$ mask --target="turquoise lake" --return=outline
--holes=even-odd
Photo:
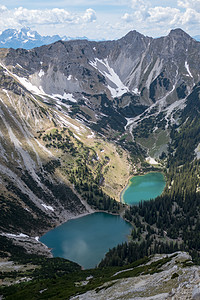
[[[128,185],[124,190],[121,197],[123,202],[130,205],[136,205],[142,200],[148,200],[153,199],[162,194],[163,191],[166,183],[165,178],[163,174],[159,172],[154,172],[139,176],[135,176],[131,178]]]
[[[78,263],[80,265],[86,269],[95,267],[101,260],[109,249],[114,247],[123,242],[127,241],[128,236],[131,232],[132,227],[129,223],[125,221],[119,216],[107,214],[107,213],[100,212],[98,213],[94,213],[86,216],[71,220],[48,232],[39,240],[52,249],[52,253],[54,257],[62,257]]]

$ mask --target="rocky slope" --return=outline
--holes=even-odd
[[[185,107],[185,103],[193,88],[200,80],[200,44],[179,28],[170,32],[168,36],[155,39],[145,36],[135,31],[130,32],[124,37],[116,41],[96,42],[82,40],[64,42],[60,41],[50,45],[30,50],[17,49],[17,50],[10,49],[2,61],[8,69],[13,72],[21,83],[25,85],[27,89],[41,96],[49,103],[59,109],[63,108],[73,117],[77,118],[95,130],[116,140],[116,132],[118,132],[118,142],[122,138],[124,133],[128,134],[127,142],[133,138],[141,145],[148,150],[153,148],[148,138],[149,134],[154,133],[154,149],[150,154],[158,157],[163,151],[167,152],[166,145],[169,140],[170,127],[177,123],[181,110]]]
[[[121,273],[119,272],[113,275],[113,281],[108,282],[100,287],[98,293],[97,290],[86,292],[88,293],[71,298],[74,300],[94,300],[94,299],[98,300],[109,299],[107,300],[122,299],[148,300],[152,299],[161,300],[168,299],[166,300],[179,299],[185,300],[188,299],[199,299],[200,295],[200,283],[199,278],[200,270],[199,266],[192,266],[191,257],[186,253],[182,252],[168,256],[173,258],[161,267],[159,271],[149,275],[141,275],[134,277],[131,276],[131,269],[123,272],[130,272],[130,276],[124,279],[115,280],[114,277]],[[163,255],[157,255],[147,264],[155,263],[167,256]]]
[[[82,180],[79,184],[83,184],[82,176],[85,176],[85,180],[92,183],[95,179],[97,183],[104,181],[103,189],[106,194],[117,197],[116,191],[120,191],[129,174],[128,155],[125,151],[119,149],[114,145],[104,140],[81,123],[73,119],[60,109],[56,110],[53,106],[46,104],[46,100],[28,91],[27,82],[23,83],[1,63],[0,70],[0,190],[1,206],[0,228],[1,234],[13,240],[15,244],[23,244],[24,240],[37,236],[54,226],[82,214],[91,213],[93,210],[74,187],[74,176]],[[3,58],[8,51],[2,49],[0,54]],[[87,171],[87,176],[83,174],[84,165]],[[82,171],[80,176],[75,175]],[[54,97],[49,100],[55,101]],[[108,178],[114,177],[112,181]],[[121,151],[119,156],[117,151]]]
[[[0,135],[1,145],[0,149],[1,197],[3,203],[1,208],[5,212],[1,219],[1,227],[6,227],[7,231],[19,231],[20,227],[30,233],[37,227],[38,218],[44,224],[44,228],[54,222],[61,222],[70,216],[87,212],[86,208],[70,189],[65,191],[66,201],[63,195],[59,194],[59,189],[64,189],[64,181],[53,173],[59,165],[58,158],[47,149],[38,138],[40,132],[55,126],[55,119],[62,124],[62,117],[49,110],[41,103],[29,93],[2,67],[0,73],[1,78],[0,107],[1,128]],[[9,215],[5,213],[10,205]],[[69,204],[69,199],[72,195],[73,200]],[[3,225],[3,221],[8,222]]]
[[[128,167],[129,155],[117,145],[121,145],[134,155],[146,154],[157,157],[163,152],[168,152],[167,145],[170,139],[170,132],[185,122],[191,127],[192,121],[191,111],[195,110],[198,119],[200,44],[180,29],[170,31],[169,36],[153,39],[142,35],[133,30],[120,40],[104,42],[93,42],[82,40],[64,42],[59,41],[50,45],[30,50],[18,49],[1,49],[0,54],[1,65],[0,74],[1,111],[0,146],[2,199],[7,198],[12,205],[12,216],[17,212],[12,224],[4,225],[9,216],[1,220],[1,227],[13,231],[16,220],[22,213],[24,222],[28,224],[26,233],[30,234],[33,226],[46,215],[44,228],[53,222],[59,223],[76,214],[85,213],[89,210],[73,191],[74,179],[79,172],[78,165],[88,152],[91,158],[87,166],[91,170],[91,174],[87,172],[88,180],[103,184],[102,189],[107,195],[117,198],[116,193],[120,192],[132,170]],[[198,154],[199,134],[190,145],[190,152]],[[113,140],[115,145],[106,143],[103,136]],[[81,149],[81,143],[93,149],[83,147],[78,156],[76,149]],[[80,180],[75,184],[79,186],[84,183]],[[67,143],[71,144],[66,152],[65,148]],[[171,152],[176,151],[176,147],[172,147]],[[60,192],[64,184],[64,193]],[[96,137],[101,133],[102,139]],[[195,132],[199,132],[196,124]],[[97,133],[91,132],[91,128]]]
[[[168,255],[156,255],[149,258],[145,258],[130,265],[123,267],[116,267],[104,269],[97,269],[83,270],[72,274],[59,276],[55,279],[51,275],[45,279],[45,277],[39,280],[33,280],[34,273],[31,269],[39,267],[30,264],[26,265],[3,261],[0,264],[5,273],[3,280],[5,286],[9,284],[9,275],[12,269],[18,270],[16,279],[12,279],[12,283],[16,282],[30,282],[21,285],[1,290],[2,294],[7,297],[4,299],[52,299],[95,300],[102,300],[106,299],[111,300],[117,299],[154,300],[165,300],[179,299],[183,300],[190,299],[199,299],[200,295],[200,280],[199,282],[200,267],[194,265],[189,255],[184,252],[178,252]],[[46,269],[48,271],[48,264]],[[27,277],[20,277],[24,275]]]

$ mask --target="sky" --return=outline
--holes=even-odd
[[[50,35],[59,34],[60,36],[81,37],[85,36],[90,39],[101,40],[116,39],[120,38],[132,30],[136,30],[145,35],[153,37],[158,37],[168,34],[171,29],[177,28],[181,28],[192,36],[200,35],[200,0],[133,0],[62,0],[53,1],[51,0],[36,0],[32,1],[26,0],[10,0],[0,1],[0,31],[10,28],[19,29],[23,27],[28,27],[39,32],[42,35]]]

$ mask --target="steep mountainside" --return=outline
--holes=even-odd
[[[14,76],[2,63],[0,69],[0,200],[0,228],[1,234],[10,238],[14,238],[17,244],[27,242],[27,238],[37,236],[54,226],[78,215],[89,213],[94,210],[87,204],[88,201],[93,208],[112,210],[118,209],[110,197],[118,198],[118,194],[129,176],[131,169],[128,164],[128,153],[97,135],[84,125],[68,116],[60,110],[56,110],[43,99],[33,94],[19,81],[18,77]],[[1,49],[0,56],[3,57],[7,54],[7,50]],[[36,239],[31,241],[36,244]],[[97,196],[93,199],[93,193]]]
[[[99,195],[103,192],[117,200],[119,193],[131,172],[136,172],[140,164],[136,157],[148,155],[157,157],[166,153],[173,155],[182,147],[176,129],[187,124],[188,136],[192,132],[192,142],[188,146],[191,157],[198,156],[199,132],[198,118],[199,96],[200,44],[180,29],[170,31],[168,36],[157,39],[147,38],[134,30],[118,41],[92,42],[86,40],[70,41],[66,42],[60,41],[50,45],[30,50],[18,49],[1,49],[0,55],[1,63],[0,75],[1,79],[1,174],[2,194],[12,202],[12,215],[22,209],[27,216],[31,215],[30,228],[26,227],[27,232],[31,232],[31,223],[38,221],[35,214],[37,210],[46,216],[44,228],[53,220],[59,223],[66,219],[67,212],[74,215],[88,211],[73,192],[73,186],[90,204],[103,209],[101,202],[94,203],[90,190],[95,190],[88,182],[95,182]],[[129,156],[120,145],[132,155],[132,162],[138,163],[137,167],[128,167]],[[63,201],[67,193],[73,200],[73,204]],[[72,186],[61,193],[59,187],[63,185]],[[114,140],[114,144],[105,143],[104,137]],[[197,114],[195,124],[191,114],[194,109]],[[0,223],[3,228],[5,220],[5,216]],[[15,225],[9,224],[8,231]],[[170,137],[172,142],[167,147]],[[85,158],[90,154],[91,160]],[[97,135],[88,128],[95,130]],[[15,201],[10,200],[14,197]]]
[[[200,79],[200,44],[179,28],[171,31],[168,36],[154,39],[142,35],[135,31],[130,32],[124,37],[117,41],[95,42],[84,40],[63,42],[59,41],[48,46],[44,46],[27,51],[22,49],[10,49],[3,61],[9,70],[16,74],[19,81],[31,91],[41,96],[57,108],[63,108],[72,116],[77,118],[95,130],[116,140],[116,130],[118,134],[117,139],[120,140],[125,132],[128,134],[127,141],[131,140],[133,136],[142,146],[148,149],[153,148],[148,137],[152,132],[155,150],[149,153],[154,156],[159,156],[162,151],[166,152],[166,145],[169,140],[170,127],[178,122],[179,113],[185,106],[185,100]]]
[[[7,284],[19,282],[16,276],[23,281],[32,281],[10,289],[3,289],[2,294],[19,299],[25,298],[54,299],[59,291],[61,300],[81,293],[80,299],[116,297],[119,291],[121,297],[127,292],[127,299],[143,295],[158,298],[184,295],[186,282],[193,280],[191,285],[187,286],[186,298],[191,296],[197,286],[199,268],[193,267],[189,256],[183,253],[184,261],[176,261],[175,255],[152,263],[146,256],[157,253],[172,253],[180,250],[189,251],[195,263],[200,263],[200,167],[199,163],[200,145],[200,44],[180,29],[170,31],[168,36],[157,39],[146,37],[134,31],[117,41],[100,42],[80,41],[58,42],[30,50],[18,49],[0,49],[0,245],[0,266],[5,266],[5,273],[0,271],[0,279]],[[129,242],[117,246],[109,251],[96,270],[80,271],[80,267],[63,260],[40,257],[32,253],[51,255],[48,249],[38,241],[38,236],[53,227],[71,218],[95,211],[102,210],[123,215],[134,226]],[[131,175],[155,169],[146,163],[147,156],[152,156],[161,163],[156,166],[162,168],[166,178],[166,186],[162,195],[151,201],[142,202],[137,206],[130,207],[114,200],[119,200],[121,191]],[[117,280],[125,277],[130,277],[141,274],[140,279],[127,280],[124,289],[124,280]],[[151,274],[148,289],[144,285],[144,275]],[[149,287],[158,282],[156,293]],[[158,280],[157,272],[161,274],[164,284]],[[12,271],[19,267],[19,272],[10,272],[10,264]],[[134,280],[134,290],[130,286]],[[184,276],[182,267],[186,268]],[[77,271],[72,275],[67,273]]]

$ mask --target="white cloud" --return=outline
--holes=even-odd
[[[131,5],[133,9],[142,10],[146,9],[149,5],[149,2],[148,1],[140,0],[132,0],[131,3],[132,1]]]
[[[180,10],[175,8],[167,7],[156,7],[154,8],[150,8],[149,11],[149,17],[148,21],[152,23],[165,23],[167,22],[171,24],[172,23],[176,20],[180,18]]]
[[[10,10],[4,6],[0,6],[0,25],[2,29],[6,27],[6,28],[28,26],[32,27],[36,25],[70,24],[79,24],[88,23],[92,22],[96,20],[96,14],[94,10],[90,8],[86,10],[84,14],[77,14],[66,11],[68,10],[58,8],[39,10],[41,9],[29,9],[21,7]]]
[[[195,9],[187,8],[184,14],[182,15],[181,20],[181,24],[184,25],[196,26],[198,25],[199,27],[200,23],[200,13],[194,10]]]
[[[134,18],[132,17],[134,16],[127,13],[126,13],[122,16],[122,20],[123,20],[128,23],[133,21]]]
[[[55,34],[71,36],[75,37],[80,36],[86,36],[93,39],[113,39],[122,37],[129,31],[134,29],[146,35],[157,37],[168,33],[170,29],[180,27],[191,35],[195,35],[199,34],[200,16],[200,0],[106,0],[99,1],[95,0],[72,0],[57,0],[55,3],[58,8],[52,8],[52,3],[48,1],[48,8],[41,9],[39,1],[33,2],[32,7],[36,7],[36,9],[26,8],[26,0],[20,0],[21,7],[9,9],[4,5],[0,5],[0,30],[11,28],[15,28],[19,29],[24,26],[29,27],[44,35],[51,35]],[[44,0],[40,0],[43,8],[45,5]]]
[[[132,0],[131,7],[132,5],[133,13],[134,17],[136,17],[136,19],[140,21],[144,21],[145,19],[149,17],[149,15],[148,11],[150,4],[148,1],[140,0]]]
[[[186,8],[189,8],[196,10],[194,11],[200,12],[200,0],[178,0],[177,3],[178,6],[181,7],[188,9]]]
[[[90,9],[87,9],[85,13],[82,17],[82,20],[87,23],[96,21],[96,13],[93,9],[89,8]]]
[[[0,7],[0,13],[7,11],[7,10],[6,6],[2,5]]]
[[[131,0],[130,3],[132,10],[124,14],[122,17],[123,22],[127,24],[132,25],[134,29],[148,33],[154,32],[154,35],[159,34],[167,33],[172,28],[180,27],[186,30],[191,32],[195,32],[200,24],[200,0],[180,0],[174,1],[174,4],[170,3],[168,6],[162,5],[160,1],[156,1],[154,0],[150,2],[143,0]]]

